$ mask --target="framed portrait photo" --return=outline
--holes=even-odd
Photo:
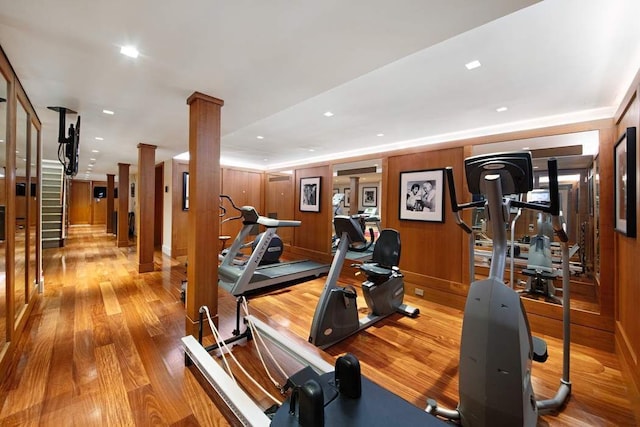
[[[345,199],[344,200],[344,207],[350,207],[350,199],[351,189],[349,188],[344,188]]]
[[[628,237],[636,237],[636,131],[636,127],[629,127],[620,137],[616,143],[614,149],[614,161],[615,181],[614,188],[615,230],[620,233]]]
[[[444,222],[444,169],[425,170],[404,172],[400,172],[400,185],[399,218],[402,220],[409,220],[433,222]]]
[[[377,207],[377,187],[363,187],[362,194],[362,206],[367,207]]]
[[[300,211],[307,212],[320,212],[321,177],[300,178]]]

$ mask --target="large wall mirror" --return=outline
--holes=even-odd
[[[16,178],[15,193],[16,206],[15,231],[15,249],[14,253],[15,267],[14,300],[14,310],[15,318],[18,319],[26,307],[26,302],[27,295],[26,291],[27,269],[28,264],[26,260],[28,238],[27,234],[28,202],[29,187],[27,179],[28,157],[28,134],[30,127],[26,110],[22,104],[18,101],[17,105],[16,124],[16,159],[15,163],[16,167],[15,174]]]
[[[473,146],[473,155],[505,151],[528,150],[532,152],[534,172],[534,188],[541,190],[528,195],[528,199],[544,197],[548,186],[547,160],[551,157],[558,159],[560,204],[570,242],[571,300],[572,308],[598,313],[600,309],[599,294],[599,180],[598,157],[599,131],[588,131],[576,133]],[[524,210],[516,220],[517,210],[513,207],[510,220],[516,219],[514,229],[514,263],[513,276],[508,271],[508,280],[513,281],[517,289],[524,291],[524,296],[554,304],[560,304],[562,283],[561,277],[546,279],[542,282],[540,277],[527,275],[525,271],[531,265],[535,247],[548,231],[548,216]],[[481,208],[474,213],[472,221],[477,234],[475,260],[477,274],[486,271],[490,261],[491,235]],[[552,242],[550,254],[553,272],[557,274],[561,265],[559,244]],[[511,262],[510,258],[507,263],[508,270]]]
[[[371,239],[370,233],[373,233],[373,239],[375,240],[382,226],[380,220],[382,212],[381,200],[382,192],[382,159],[372,159],[338,164],[333,165],[332,194],[332,209],[333,215],[359,215],[367,238]],[[336,241],[335,231],[332,237],[332,243]]]
[[[6,315],[7,311],[6,302],[7,301],[6,294],[7,290],[6,273],[6,208],[7,204],[6,183],[7,128],[7,91],[7,82],[1,72],[0,74],[0,353],[7,341],[7,320]]]

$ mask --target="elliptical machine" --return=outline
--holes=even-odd
[[[340,287],[337,283],[350,245],[367,242],[357,218],[339,215],[334,218],[334,225],[336,232],[340,237],[339,245],[334,256],[324,288],[315,311],[308,341],[317,346],[324,349],[396,312],[415,318],[419,313],[419,309],[403,304],[404,290],[403,276],[397,266],[400,258],[400,240],[397,230],[388,229],[382,230],[375,246],[371,262],[359,264],[359,269],[367,275],[367,279],[362,285],[363,294],[370,313],[359,320],[356,301],[357,295],[354,286]]]
[[[459,371],[459,404],[456,410],[442,408],[432,399],[428,400],[427,412],[460,422],[464,426],[536,426],[539,411],[558,409],[565,403],[571,391],[569,376],[570,324],[569,281],[569,259],[568,238],[560,222],[557,174],[557,163],[555,159],[549,160],[550,206],[505,199],[502,194],[525,193],[533,189],[533,170],[530,152],[517,152],[477,156],[466,159],[465,164],[468,188],[474,194],[483,194],[487,200],[462,204],[457,202],[452,168],[446,169],[452,207],[457,223],[469,234],[471,229],[460,217],[459,211],[485,205],[492,228],[493,252],[489,278],[471,283],[465,306],[461,340]],[[503,283],[507,250],[506,225],[509,220],[510,206],[551,213],[553,229],[561,241],[563,268],[563,373],[560,385],[554,399],[536,400],[531,383],[531,361],[545,361],[547,356],[546,342],[531,336],[527,315],[518,293]]]
[[[561,304],[561,300],[556,295],[556,289],[553,283],[557,276],[556,271],[553,266],[551,250],[551,243],[553,240],[553,228],[549,221],[545,216],[546,214],[539,212],[537,218],[537,234],[531,239],[528,253],[527,268],[522,270],[522,274],[528,277],[525,289],[520,293],[531,295],[540,294],[544,296],[546,300],[554,303]]]

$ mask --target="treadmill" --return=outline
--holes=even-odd
[[[322,264],[309,260],[300,260],[263,265],[259,265],[262,259],[269,249],[269,244],[276,233],[278,227],[299,227],[302,222],[295,220],[281,220],[260,216],[253,206],[244,206],[239,208],[243,222],[243,226],[218,267],[218,284],[232,295],[236,297],[259,292],[268,288],[280,286],[306,278],[315,277],[325,274],[329,271],[330,264]],[[240,251],[255,225],[263,225],[267,230],[262,233],[248,260],[240,265],[235,262],[235,255]]]

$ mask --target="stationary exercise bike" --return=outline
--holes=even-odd
[[[533,188],[533,170],[530,152],[517,152],[477,156],[466,159],[465,164],[468,188],[472,194],[484,194],[487,200],[458,205],[452,169],[446,169],[452,206],[456,221],[468,234],[472,229],[460,218],[459,210],[485,206],[492,227],[493,251],[489,278],[471,283],[465,306],[461,340],[459,370],[459,404],[456,410],[440,408],[434,400],[428,400],[427,412],[460,422],[464,426],[536,426],[539,411],[560,409],[571,393],[569,373],[570,316],[569,289],[569,259],[568,238],[560,222],[557,171],[557,161],[551,158],[548,166],[549,178],[550,206],[505,199],[502,194],[528,193]],[[531,378],[532,361],[544,362],[547,357],[546,342],[531,336],[527,315],[518,293],[503,283],[507,250],[506,227],[511,206],[549,213],[552,217],[553,229],[561,242],[563,273],[563,373],[560,385],[554,398],[546,400],[535,400]]]
[[[370,251],[371,246],[375,243],[375,236],[372,228],[369,228],[369,233],[370,237],[368,241],[366,239],[363,241],[351,242],[348,250],[355,252],[365,252]],[[342,208],[345,197],[345,193],[338,193],[333,195],[332,202],[334,219],[337,216],[344,216]],[[367,226],[365,220],[367,216],[356,214],[351,217],[358,221],[363,232],[363,234]],[[332,251],[334,251],[339,245],[341,235],[335,229],[332,238]],[[378,217],[376,224],[379,231],[379,219]]]
[[[327,279],[314,314],[309,338],[309,342],[321,348],[326,348],[388,316],[396,312],[415,318],[420,311],[403,303],[404,291],[403,275],[397,266],[400,258],[400,240],[398,231],[388,229],[382,230],[375,246],[371,262],[359,264],[359,269],[366,274],[367,279],[362,285],[363,294],[370,313],[361,319],[358,318],[358,310],[356,302],[357,294],[353,286],[343,287],[336,285],[350,244],[367,242],[357,218],[339,215],[334,218],[334,227],[340,239]]]

